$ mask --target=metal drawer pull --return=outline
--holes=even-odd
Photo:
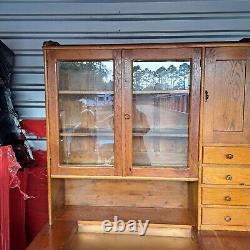
[[[230,175],[226,175],[225,179],[229,181],[230,180],[232,180],[232,176]]]
[[[231,201],[231,197],[229,196],[225,196],[224,199],[226,201]]]
[[[225,216],[224,219],[226,222],[230,222],[231,221],[231,217],[229,216]]]
[[[234,155],[232,154],[226,154],[226,159],[233,159],[234,157]]]
[[[130,114],[126,114],[128,113],[124,114],[124,118],[126,119],[130,119]]]

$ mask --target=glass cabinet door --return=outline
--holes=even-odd
[[[114,176],[169,177],[197,177],[199,120],[200,92],[200,66],[201,52],[199,48],[153,48],[141,48],[137,47],[125,49],[119,48],[85,47],[48,50],[46,55],[47,69],[46,96],[49,133],[49,144],[51,172],[53,176]]]
[[[129,161],[127,161],[125,174],[139,176],[174,177],[184,177],[197,176],[198,150],[198,143],[200,80],[200,50],[195,50],[191,48],[180,49],[176,48],[174,49],[141,49],[127,50],[123,53],[125,66],[124,73],[127,84],[125,91],[127,98],[130,96],[131,105],[125,108],[127,114],[132,118],[126,121],[126,131],[131,132],[131,137],[127,137],[128,142],[126,148]]]
[[[120,124],[121,120],[121,50],[117,49],[80,46],[78,48],[69,46],[68,48],[47,50],[45,55],[47,72],[46,75],[46,94],[49,140],[48,147],[49,145],[51,172],[52,176],[107,176],[122,175],[121,154],[121,143],[114,143],[120,140],[121,128]]]
[[[190,61],[133,61],[133,123],[133,137],[132,141],[133,149],[133,166],[144,167],[168,167],[183,168],[187,167],[188,153],[188,131],[189,109],[190,77]]]
[[[77,165],[82,167],[101,166],[114,166],[114,94],[113,71],[113,61],[62,61],[58,62],[59,76],[58,95],[59,93],[59,107],[60,153],[60,165],[72,166]]]

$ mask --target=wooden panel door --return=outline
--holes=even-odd
[[[95,176],[99,175],[103,176],[110,175],[122,175],[120,134],[121,130],[121,51],[119,50],[92,48],[94,49],[86,49],[82,46],[77,49],[55,49],[46,51],[46,60],[48,69],[46,86],[47,96],[48,138],[50,164],[52,175],[82,176],[91,175]]]
[[[205,69],[204,103],[203,124],[203,141],[204,145],[216,143],[241,144],[246,144],[250,143],[250,59],[250,48],[244,47],[222,47],[218,48],[206,48]]]
[[[200,49],[194,48],[175,48],[173,49],[153,48],[124,50],[122,53],[123,67],[123,109],[125,133],[125,175],[156,177],[167,177],[182,178],[197,177],[198,149],[199,110],[200,102],[200,61],[201,53]]]

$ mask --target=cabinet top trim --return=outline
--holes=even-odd
[[[100,44],[70,45],[62,45],[56,42],[52,41],[45,41],[43,45],[43,50],[64,49],[97,49],[146,49],[153,48],[157,49],[170,48],[196,48],[217,47],[250,47],[250,42],[218,42],[188,43],[161,43],[153,44],[155,43],[149,44]]]

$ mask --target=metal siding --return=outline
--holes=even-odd
[[[250,37],[250,1],[231,1],[227,0],[221,1],[147,1],[62,1],[58,0],[44,1],[40,0],[24,1],[0,1],[0,38],[16,53],[16,64],[13,82],[13,87],[15,99],[15,105],[22,118],[33,118],[37,119],[45,117],[43,66],[43,61],[41,47],[44,40],[55,40],[63,44],[121,43],[179,42],[204,41],[238,40],[244,37]]]
[[[21,118],[31,118],[38,119],[45,118],[45,102],[43,70],[43,60],[41,47],[44,40],[55,40],[63,44],[121,43],[180,42],[205,41],[238,40],[244,37],[250,37],[250,1],[231,1],[227,0],[219,1],[189,1],[185,0],[153,1],[140,0],[134,1],[101,1],[53,0],[49,1],[35,0],[17,1],[0,1],[0,38],[16,53],[16,62],[12,86],[16,109],[19,113]],[[31,147],[46,150],[46,140],[28,136]]]

